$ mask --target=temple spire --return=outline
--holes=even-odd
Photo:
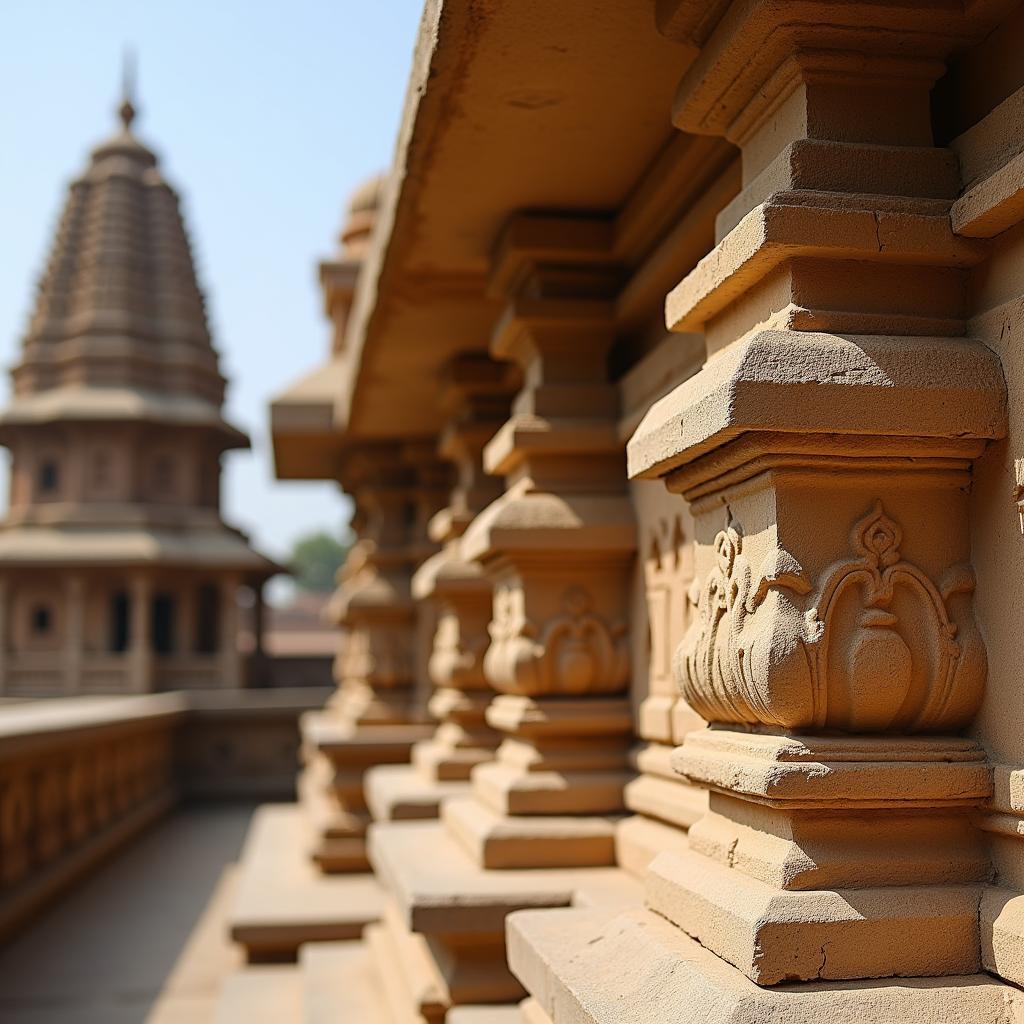
[[[130,131],[133,122],[137,111],[133,101],[134,97],[136,80],[136,60],[134,51],[130,48],[126,48],[123,55],[122,64],[122,99],[118,110],[118,114],[126,131]]]

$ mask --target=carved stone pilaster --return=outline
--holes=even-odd
[[[330,607],[345,635],[335,668],[339,688],[323,713],[306,716],[303,725],[305,767],[299,789],[315,828],[314,859],[327,871],[364,870],[367,866],[364,837],[368,818],[363,776],[372,765],[405,763],[413,743],[430,733],[423,688],[418,677],[417,661],[425,663],[423,635],[433,630],[432,621],[423,621],[409,589],[414,567],[433,550],[425,529],[448,479],[430,451],[416,445],[383,443],[359,449],[349,454],[342,480],[357,505],[354,523],[358,538],[339,576],[340,585]]]
[[[445,821],[484,866],[610,863],[614,854],[610,821],[585,817],[622,813],[631,720],[625,692],[629,681],[628,630],[628,578],[635,547],[635,525],[626,492],[620,440],[616,437],[617,395],[607,376],[606,359],[613,337],[608,291],[612,277],[605,224],[522,217],[508,226],[495,263],[494,286],[509,302],[492,344],[492,354],[520,366],[525,384],[513,402],[512,414],[483,452],[487,472],[505,477],[505,493],[477,516],[463,538],[462,553],[480,564],[493,587],[493,610],[484,670],[490,685],[500,693],[487,710],[487,721],[504,735],[496,760],[473,770],[473,801],[452,801],[445,809]],[[564,819],[553,829],[551,815]]]
[[[949,50],[984,27],[961,13],[929,11],[910,23],[877,3],[870,32],[841,4],[829,4],[832,18],[781,5],[732,6],[679,88],[674,119],[687,130],[725,134],[743,149],[744,190],[720,215],[718,245],[668,296],[669,327],[705,331],[710,357],[702,371],[652,408],[629,445],[632,474],[659,478],[690,502],[696,536],[692,623],[675,656],[675,673],[682,697],[712,728],[690,733],[672,759],[677,771],[710,791],[710,810],[689,832],[689,852],[659,855],[648,872],[648,905],[758,983],[968,973],[979,970],[978,887],[990,868],[967,811],[985,799],[992,785],[981,747],[952,735],[968,726],[981,700],[986,671],[983,640],[972,615],[968,501],[972,461],[1004,430],[1004,388],[997,359],[964,331],[964,269],[984,256],[975,241],[954,236],[948,216],[958,183],[951,154],[931,147],[927,96]]]
[[[718,215],[715,247],[666,297],[669,329],[704,333],[709,356],[701,371],[651,408],[628,445],[631,476],[661,480],[690,504],[695,538],[691,625],[674,658],[680,695],[709,721],[671,755],[676,771],[709,792],[709,811],[689,829],[687,852],[660,852],[647,869],[645,910],[548,927],[541,914],[511,925],[512,966],[553,1019],[613,1022],[632,1012],[649,1020],[708,1021],[940,1019],[970,1024],[1013,997],[980,973],[982,898],[991,865],[971,813],[991,792],[991,770],[978,743],[957,735],[975,715],[985,681],[985,648],[973,614],[969,495],[974,461],[1005,429],[1005,388],[997,357],[968,332],[968,268],[984,260],[984,246],[956,234],[949,213],[960,186],[955,155],[932,144],[930,92],[950,54],[990,32],[1001,4],[901,7],[885,3],[713,3],[658,0],[659,25],[690,46],[691,64],[677,91],[673,121],[686,132],[725,136],[742,149],[743,189]],[[628,1009],[587,978],[620,970],[629,964]]]
[[[483,473],[482,450],[508,414],[512,368],[481,355],[466,355],[454,358],[444,370],[442,402],[450,418],[439,443],[439,454],[454,465],[457,479],[446,506],[432,519],[430,533],[443,548],[421,566],[413,580],[413,594],[418,600],[435,604],[437,620],[428,667],[429,677],[436,688],[428,707],[440,723],[433,737],[416,745],[411,760],[429,782],[466,781],[473,766],[492,759],[499,735],[485,722],[485,711],[492,694],[484,673],[484,660],[490,641],[488,633],[492,598],[491,584],[478,564],[466,560],[461,554],[461,538],[476,514],[500,494],[500,481]]]

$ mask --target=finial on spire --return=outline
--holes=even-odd
[[[136,77],[136,62],[134,50],[126,46],[123,54],[122,65],[122,101],[118,109],[119,116],[126,131],[129,131],[136,115],[136,108],[133,101]]]

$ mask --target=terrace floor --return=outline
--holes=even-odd
[[[210,1024],[223,978],[241,961],[228,939],[225,919],[236,862],[254,805],[234,803],[187,805],[171,814],[70,890],[9,944],[0,949],[0,1021],[21,1024]]]

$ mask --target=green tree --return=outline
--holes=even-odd
[[[335,574],[347,555],[350,545],[349,541],[340,539],[327,531],[321,530],[302,537],[295,542],[290,559],[291,570],[297,587],[302,590],[321,593],[333,591],[335,585]]]

